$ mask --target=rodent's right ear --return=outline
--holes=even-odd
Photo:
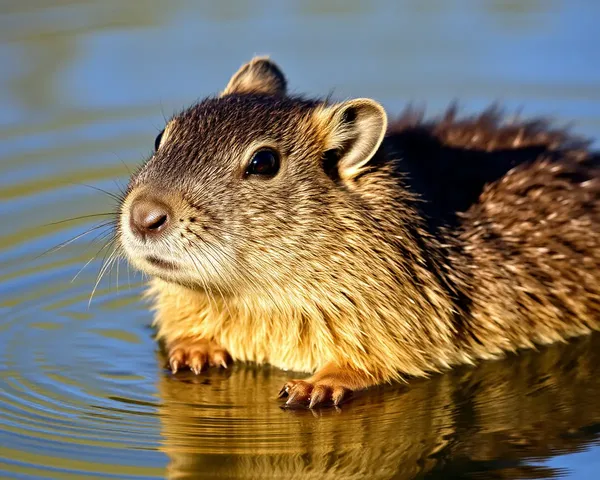
[[[245,64],[233,75],[221,96],[232,94],[248,94],[252,93],[279,96],[285,96],[287,88],[287,82],[284,75],[279,67],[267,57],[255,57],[249,62]]]
[[[315,113],[318,128],[325,144],[325,168],[328,172],[346,180],[357,176],[377,151],[385,135],[387,128],[387,115],[383,107],[373,99],[362,98],[348,101],[335,105],[318,108]]]

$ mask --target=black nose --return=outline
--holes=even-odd
[[[143,238],[149,238],[162,232],[168,227],[170,219],[170,213],[168,207],[163,203],[155,199],[141,198],[134,201],[131,206],[130,215],[130,226],[134,234]]]

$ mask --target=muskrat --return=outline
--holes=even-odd
[[[250,361],[314,375],[307,379],[289,381],[281,390],[288,406],[339,404],[351,392],[374,385],[442,371],[454,365],[501,357],[505,352],[558,341],[597,330],[600,324],[600,155],[590,151],[590,142],[542,119],[505,121],[496,107],[472,117],[460,118],[453,107],[437,120],[425,121],[422,114],[410,110],[388,126],[386,110],[374,100],[364,98],[339,102],[288,95],[286,79],[278,66],[266,57],[256,57],[240,69],[219,96],[206,99],[174,116],[155,140],[155,152],[132,177],[120,210],[118,238],[131,263],[152,277],[148,295],[155,301],[157,336],[165,345],[173,374],[186,365],[197,374],[207,365],[227,367],[227,361]]]

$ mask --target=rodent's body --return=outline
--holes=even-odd
[[[187,268],[216,270],[193,282],[177,261],[173,272],[163,272],[129,256],[144,269],[155,276],[149,293],[155,300],[158,335],[172,352],[185,343],[174,369],[193,351],[194,338],[226,350],[233,360],[250,361],[302,372],[318,372],[307,382],[293,382],[286,387],[292,402],[340,401],[344,391],[441,370],[452,365],[501,356],[504,352],[585,334],[600,328],[600,158],[587,150],[587,144],[540,121],[505,124],[495,111],[459,121],[452,110],[437,122],[426,123],[410,112],[386,129],[385,113],[374,101],[358,100],[335,106],[301,100],[282,100],[285,83],[278,68],[261,58],[243,68],[220,99],[204,101],[169,124],[164,157],[150,161],[132,182],[130,197],[186,167],[178,162],[167,166],[167,158],[176,158],[184,147],[205,158],[220,155],[219,148],[229,152],[227,157],[247,158],[242,144],[252,153],[256,137],[282,152],[281,167],[273,179],[231,184],[210,181],[209,174],[220,178],[222,165],[189,168],[175,189],[167,184],[170,216],[182,218],[168,227],[191,247],[207,249],[199,266],[193,257]],[[195,146],[191,126],[214,139],[197,138],[208,145]],[[225,205],[249,210],[226,217],[220,210]],[[259,120],[241,131],[251,112]],[[201,365],[212,355],[205,348]],[[317,159],[302,164],[299,158]]]

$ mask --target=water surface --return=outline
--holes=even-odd
[[[140,297],[144,279],[122,263],[106,274],[89,302],[106,249],[101,250],[110,232],[102,227],[54,252],[39,255],[111,217],[98,216],[57,223],[65,219],[113,211],[116,202],[96,188],[118,193],[133,168],[149,153],[166,117],[201,97],[221,90],[235,69],[254,54],[269,53],[284,67],[294,91],[348,97],[371,96],[382,102],[393,115],[409,101],[425,102],[433,114],[458,97],[468,112],[500,99],[512,111],[522,107],[525,115],[551,114],[561,122],[574,122],[578,133],[597,136],[600,131],[600,4],[581,0],[512,2],[379,1],[233,2],[78,0],[0,1],[0,308],[0,477],[13,478],[325,478],[595,478],[600,465],[600,338],[592,337],[406,384],[376,389],[335,411],[281,410],[275,394],[290,374],[274,369],[237,365],[225,372],[169,374],[153,339],[150,313]]]

